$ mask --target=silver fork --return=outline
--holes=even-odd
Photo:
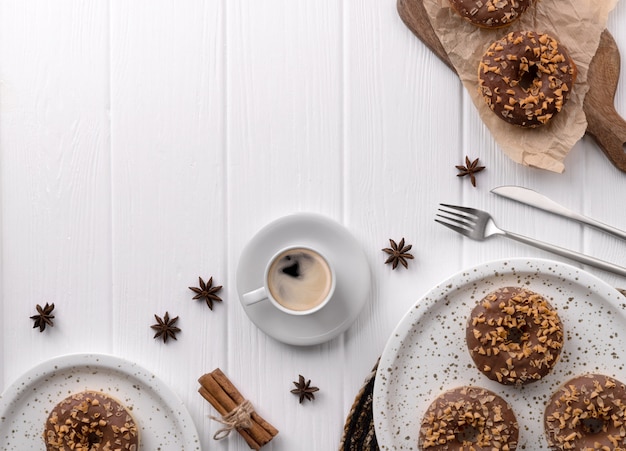
[[[626,277],[626,268],[580,253],[521,235],[500,229],[496,224],[489,213],[477,209],[440,203],[439,211],[446,215],[436,214],[441,219],[435,219],[435,221],[469,238],[480,241],[495,235],[500,235],[556,254],[573,260],[588,265]]]

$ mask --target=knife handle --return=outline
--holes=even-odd
[[[598,229],[602,230],[615,236],[622,239],[626,240],[626,231],[616,228],[596,220],[586,216],[578,214],[572,214],[570,217],[573,219],[585,224],[592,226]]]
[[[516,186],[501,186],[493,189],[490,191],[496,194],[539,209],[594,227],[622,239],[626,240],[626,231],[606,224],[594,219],[574,211],[543,195],[533,190],[527,188]]]

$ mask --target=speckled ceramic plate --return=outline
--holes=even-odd
[[[435,287],[416,303],[404,317],[391,336],[381,357],[375,381],[373,410],[377,439],[382,450],[417,450],[418,434],[421,421],[427,407],[443,391],[462,385],[480,386],[492,390],[508,401],[516,413],[520,427],[519,449],[533,450],[548,449],[543,432],[543,411],[548,398],[566,380],[581,373],[600,372],[626,382],[626,357],[622,352],[626,347],[626,298],[608,284],[578,268],[554,261],[535,259],[513,259],[492,262],[461,272]],[[488,293],[505,286],[522,286],[545,296],[558,311],[564,327],[566,339],[560,360],[551,373],[540,381],[519,388],[501,385],[490,380],[476,369],[465,344],[465,326],[467,318],[475,304]]]
[[[88,389],[102,391],[122,401],[131,411],[140,428],[141,451],[167,450],[200,451],[201,445],[194,423],[181,400],[153,374],[133,363],[109,355],[78,354],[59,357],[43,363],[30,370],[13,383],[0,397],[0,443],[3,451],[18,451],[44,449],[42,434],[45,422],[50,411],[56,404],[70,394]]]

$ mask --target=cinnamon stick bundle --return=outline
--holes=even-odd
[[[246,401],[239,391],[219,368],[202,376],[198,380],[201,386],[198,391],[218,412],[223,417],[225,417],[234,411]],[[253,410],[250,413],[249,427],[235,427],[235,429],[244,439],[251,449],[258,450],[270,441],[278,434],[278,430],[265,420]]]

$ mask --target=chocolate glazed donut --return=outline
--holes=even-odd
[[[137,425],[127,409],[115,399],[103,393],[92,391],[86,391],[71,395],[56,405],[50,413],[46,422],[43,436],[47,451],[139,451],[139,433]]]
[[[450,0],[451,7],[464,19],[477,26],[485,28],[497,28],[507,26],[519,19],[532,3],[532,0]]]
[[[512,451],[517,448],[519,427],[514,413],[506,401],[491,391],[478,387],[463,386],[447,391],[436,398],[427,410],[422,421],[419,436],[419,449],[433,451],[456,450],[469,450],[480,451],[505,450]]]
[[[544,418],[545,429],[550,447],[555,450],[599,450],[616,451],[626,449],[626,388],[622,382],[608,376],[597,374],[587,374],[570,379],[558,390],[553,394],[546,408]]]
[[[490,109],[506,122],[523,127],[535,127],[543,125],[561,111],[567,102],[577,75],[576,67],[564,46],[551,36],[531,31],[510,33],[490,45],[479,64],[478,69],[479,90]]]
[[[524,385],[538,380],[548,374],[559,359],[564,340],[562,324],[557,313],[543,296],[526,289],[515,287],[503,287],[487,295],[474,307],[467,321],[466,334],[467,345],[471,356],[478,369],[491,379],[505,385]]]

